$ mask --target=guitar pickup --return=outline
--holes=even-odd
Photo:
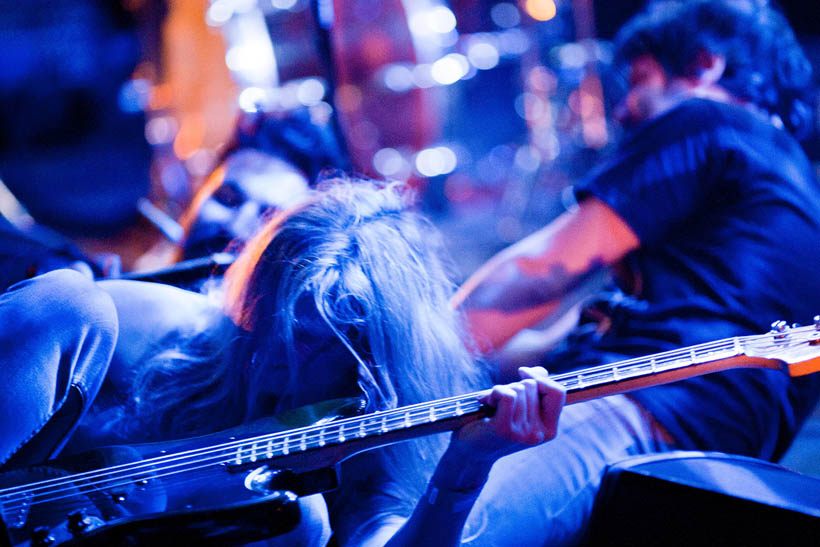
[[[279,490],[287,490],[300,496],[304,496],[333,490],[339,487],[339,474],[336,466],[323,468],[300,473],[296,473],[288,469],[272,469],[267,465],[260,467],[248,474],[245,480],[245,487],[253,491],[267,494]]]

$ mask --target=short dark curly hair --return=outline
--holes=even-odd
[[[343,139],[331,123],[317,123],[312,120],[308,109],[302,108],[279,113],[267,112],[253,113],[240,119],[233,138],[222,154],[222,161],[238,150],[255,149],[283,160],[293,165],[305,174],[311,185],[316,184],[324,173],[346,172],[352,170]]]
[[[641,55],[650,54],[672,75],[689,76],[697,55],[702,50],[725,56],[726,69],[719,83],[735,96],[781,118],[785,127],[798,137],[805,137],[814,129],[814,107],[816,96],[811,67],[785,17],[762,0],[664,0],[654,2],[624,25],[615,38],[616,63],[623,66]]]

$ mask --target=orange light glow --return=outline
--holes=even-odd
[[[178,158],[183,159],[188,159],[202,146],[206,131],[205,115],[198,113],[191,113],[181,120],[179,131],[174,141],[173,147],[174,151]]]
[[[554,17],[555,17],[557,11],[555,3],[553,0],[526,0],[524,4],[524,9],[528,15],[537,21],[548,21]]]
[[[359,109],[362,104],[362,93],[358,86],[351,84],[341,84],[336,90],[335,99],[339,109],[345,112],[353,112]]]

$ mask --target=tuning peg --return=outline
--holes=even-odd
[[[786,335],[786,333],[789,329],[788,322],[781,320],[771,323],[771,333],[776,334],[775,338],[784,338]]]
[[[813,318],[813,320],[815,327],[816,330],[820,331],[820,315],[815,315]]]

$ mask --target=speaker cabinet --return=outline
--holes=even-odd
[[[796,473],[776,464],[750,458],[719,453],[685,452],[671,453],[632,458],[611,466],[606,473],[596,501],[586,542],[591,545],[749,545],[786,546],[805,545],[820,546],[820,479]]]

